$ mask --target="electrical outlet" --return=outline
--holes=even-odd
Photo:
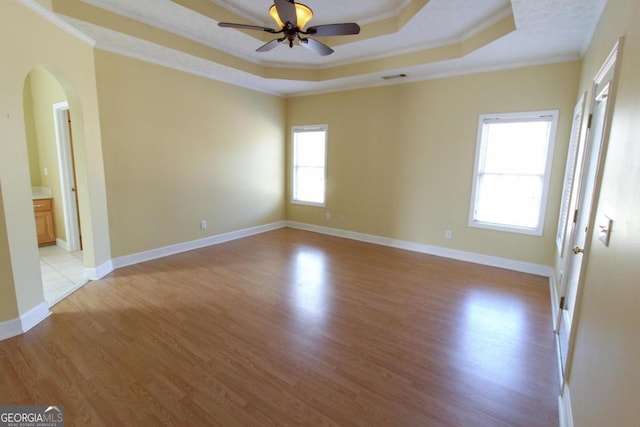
[[[445,239],[450,240],[452,239],[452,230],[448,229],[446,230],[445,231]]]
[[[331,220],[331,214],[330,212],[326,212],[325,214],[325,218],[327,221]]]
[[[206,220],[202,220],[200,223],[200,226],[201,230],[205,230],[207,227],[207,222]]]

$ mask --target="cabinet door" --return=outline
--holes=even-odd
[[[39,246],[55,243],[56,239],[54,229],[53,215],[52,211],[40,211],[35,213],[34,211],[37,236]]]

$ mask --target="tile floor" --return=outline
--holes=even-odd
[[[74,252],[68,252],[57,246],[47,246],[39,248],[41,269],[45,299],[50,307],[54,305],[61,300],[85,284],[88,280],[84,278],[83,273],[84,267],[82,251]]]

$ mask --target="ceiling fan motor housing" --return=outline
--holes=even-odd
[[[333,49],[321,42],[311,38],[299,36],[300,34],[321,36],[359,35],[360,27],[355,23],[328,24],[309,27],[306,31],[302,29],[312,17],[312,10],[306,6],[291,0],[274,0],[274,4],[270,9],[270,13],[277,23],[281,30],[247,24],[237,24],[225,22],[218,23],[220,27],[264,31],[273,34],[284,34],[281,38],[274,39],[255,50],[262,52],[271,50],[281,43],[287,40],[290,47],[292,48],[296,39],[299,40],[300,45],[323,56],[333,53]],[[300,18],[296,15],[301,9]]]

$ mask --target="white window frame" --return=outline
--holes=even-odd
[[[291,166],[292,164],[291,173],[292,174],[291,181],[291,202],[295,204],[320,207],[326,207],[326,201],[327,159],[328,133],[328,124],[318,124],[316,125],[304,125],[292,126],[291,139]],[[296,177],[297,177],[296,169],[298,166],[296,163],[296,134],[306,132],[317,132],[319,131],[323,131],[325,136],[324,147],[324,163],[323,167],[324,187],[323,198],[322,202],[318,202],[296,199],[297,187]]]
[[[559,110],[546,110],[544,111],[518,112],[512,113],[484,114],[480,115],[478,125],[475,161],[468,223],[470,227],[495,230],[539,236],[543,235],[553,157]],[[543,176],[542,192],[539,209],[537,227],[525,227],[509,224],[499,224],[480,221],[475,219],[475,214],[480,173],[480,163],[483,150],[483,140],[485,124],[504,122],[519,122],[536,121],[547,118],[551,123],[547,148],[545,168]]]

